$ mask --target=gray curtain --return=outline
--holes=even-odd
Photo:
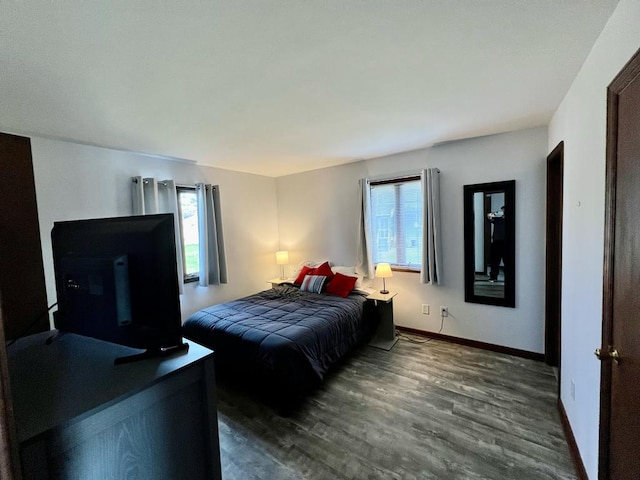
[[[174,217],[174,224],[179,292],[183,294],[183,280],[184,276],[183,257],[183,252],[180,232],[179,215],[176,186],[174,180],[164,180],[158,181],[153,178],[143,178],[139,176],[132,179],[133,215],[144,215],[164,213],[171,213]]]
[[[442,285],[442,249],[440,213],[440,188],[439,184],[440,172],[437,168],[422,169],[421,176],[423,203],[423,232],[422,253],[421,272],[420,279],[421,283]]]
[[[226,257],[223,236],[219,189],[217,185],[196,184],[198,206],[200,261],[199,283],[201,286],[227,284],[227,270]]]
[[[368,179],[359,179],[359,198],[360,214],[359,223],[358,246],[358,267],[365,278],[374,278],[374,272],[372,256],[372,252],[370,244],[371,238],[370,213],[370,187]]]

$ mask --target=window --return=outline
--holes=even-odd
[[[422,215],[423,205],[421,181],[419,176],[375,182],[371,182],[371,220],[373,260],[374,264],[384,262],[403,269],[419,271],[421,263],[422,241]]]
[[[180,231],[182,242],[183,254],[184,282],[198,281],[199,277],[199,231],[196,187],[177,187],[178,203],[180,222]]]

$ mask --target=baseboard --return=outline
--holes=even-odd
[[[564,432],[565,436],[570,452],[579,480],[589,480],[588,476],[580,455],[577,444],[576,442],[561,399],[559,397],[557,404],[557,406]]]
[[[458,344],[506,354],[538,361],[544,361],[544,354],[497,345],[468,339],[451,336],[433,332],[424,331],[407,327],[397,326],[395,327],[400,331],[421,335]]]

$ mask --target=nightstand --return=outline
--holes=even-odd
[[[267,283],[270,283],[272,287],[273,288],[279,285],[281,285],[287,283],[292,283],[294,279],[290,278],[275,278],[268,280]]]
[[[369,342],[369,346],[386,350],[391,350],[398,340],[395,331],[395,327],[393,319],[393,299],[397,294],[397,292],[391,292],[384,294],[378,291],[366,296],[367,300],[375,302],[377,315],[379,319],[379,323],[371,341]]]

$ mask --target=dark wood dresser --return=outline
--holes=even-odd
[[[214,373],[213,351],[189,341],[189,350],[166,358],[155,358],[117,366],[113,362],[115,358],[139,352],[129,348],[70,333],[59,335],[47,343],[53,332],[45,332],[20,339],[8,349],[11,386],[23,477],[29,479],[221,479]]]

